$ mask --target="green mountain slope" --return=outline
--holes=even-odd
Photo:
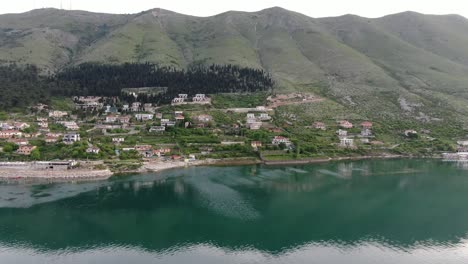
[[[268,70],[277,82],[277,92],[308,91],[320,93],[361,116],[404,117],[433,122],[455,118],[466,122],[468,95],[468,20],[456,15],[440,16],[426,15],[409,12],[373,19],[349,15],[340,17],[317,19],[276,7],[252,13],[244,12],[228,12],[210,17],[196,17],[184,15],[161,9],[155,9],[133,15],[116,15],[49,9],[36,10],[21,14],[0,15],[0,61],[5,62],[12,61],[37,64],[45,70],[53,72],[70,65],[93,61],[109,63],[138,62],[150,62],[181,68],[200,63],[234,64]]]

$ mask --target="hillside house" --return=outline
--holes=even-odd
[[[14,129],[19,130],[25,129],[30,127],[30,125],[26,123],[22,122],[17,122],[13,123],[13,125]]]
[[[48,117],[55,118],[62,118],[68,115],[68,113],[63,111],[50,111],[48,115],[50,116]]]
[[[121,137],[114,137],[113,139],[112,137],[112,142],[115,143],[121,143],[125,141],[125,138]]]
[[[118,118],[118,116],[114,115],[108,115],[107,117],[106,115],[105,122],[108,123],[113,123],[117,122]]]
[[[144,151],[148,151],[152,149],[152,146],[150,145],[135,145],[135,148],[134,149],[139,152]]]
[[[179,99],[180,98],[187,99],[188,98],[188,94],[178,94]]]
[[[340,137],[346,137],[348,134],[349,133],[345,130],[340,129],[336,131],[336,134]]]
[[[154,114],[136,114],[135,117],[138,121],[148,121],[153,119],[154,118]]]
[[[59,138],[57,137],[46,136],[45,138],[45,142],[48,143],[54,143],[58,142]]]
[[[183,98],[175,98],[172,100],[172,104],[177,104],[184,103],[185,99]]]
[[[205,94],[196,94],[192,99],[193,102],[203,102],[207,100],[207,96],[206,98]]]
[[[260,113],[260,120],[265,121],[269,120],[272,118],[268,115],[270,114],[264,113]]]
[[[22,137],[23,135],[23,133],[17,130],[3,130],[1,131],[0,132],[0,138],[2,139],[6,139],[16,137],[14,138]]]
[[[21,138],[12,138],[8,139],[8,142],[13,143],[19,146],[25,145],[29,145],[29,141],[27,139]]]
[[[88,147],[86,150],[86,153],[97,154],[99,154],[100,150],[98,147],[90,146],[92,147]]]
[[[419,134],[416,132],[418,131],[412,130],[405,130],[404,133],[405,136],[408,137]]]
[[[154,132],[160,133],[165,131],[166,127],[164,126],[152,126],[149,130],[149,132],[153,133]]]
[[[161,126],[171,127],[175,126],[176,122],[175,121],[171,121],[168,119],[161,119]]]
[[[361,123],[361,128],[364,129],[371,129],[373,125],[372,122],[366,121]]]
[[[354,140],[350,138],[344,137],[342,138],[340,138],[340,147],[347,147],[345,148],[353,147],[354,145]]]
[[[79,127],[75,121],[60,121],[62,122],[58,122],[58,124],[62,124],[67,130],[70,130],[74,131],[79,130]]]
[[[275,145],[285,144],[286,146],[290,146],[292,144],[290,140],[288,138],[281,136],[275,136],[272,141],[272,144]]]
[[[361,131],[360,135],[363,137],[371,137],[372,135],[372,131],[368,128],[363,128]]]
[[[342,120],[339,122],[339,126],[342,128],[348,129],[353,128],[353,124],[350,122],[346,120]]]
[[[207,123],[212,121],[213,119],[213,117],[211,115],[203,114],[201,115],[200,115],[194,118],[196,120],[199,122],[203,123]]]
[[[132,103],[131,107],[131,111],[136,112],[140,111],[141,107],[141,103],[139,102],[135,102],[133,103]]]
[[[80,138],[80,134],[76,133],[68,133],[64,135],[62,141],[66,144],[72,144],[81,140]]]
[[[251,147],[255,150],[256,150],[260,147],[262,147],[262,142],[258,141],[252,141],[251,143]]]
[[[38,127],[43,128],[48,128],[48,122],[39,122],[37,123]]]
[[[22,155],[31,155],[32,151],[37,148],[36,146],[28,145],[22,145],[17,149],[16,153]]]
[[[155,114],[155,118],[158,119],[162,119],[163,115],[163,114],[158,112],[158,113]]]
[[[262,127],[263,123],[262,122],[258,122],[257,121],[249,123],[246,125],[248,126],[250,130],[258,130]]]
[[[326,130],[326,125],[322,122],[314,122],[312,126],[313,128],[322,130]]]

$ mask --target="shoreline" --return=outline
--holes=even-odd
[[[410,156],[400,155],[368,155],[366,156],[354,156],[329,158],[315,158],[299,160],[288,160],[266,161],[254,158],[209,159],[192,161],[187,163],[183,161],[174,161],[166,162],[156,161],[144,162],[142,166],[135,170],[126,170],[114,172],[108,169],[104,170],[76,169],[57,171],[21,169],[11,168],[0,168],[0,182],[16,183],[31,182],[44,182],[48,183],[63,182],[76,182],[97,181],[106,180],[114,176],[129,174],[156,173],[168,170],[175,169],[202,166],[231,166],[254,165],[278,166],[315,164],[336,161],[350,161],[376,159],[384,159],[411,158]]]

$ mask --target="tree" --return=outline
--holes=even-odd
[[[32,150],[30,157],[33,160],[39,160],[41,159],[41,155],[39,149],[40,148],[34,148],[36,149]]]

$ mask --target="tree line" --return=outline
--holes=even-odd
[[[198,93],[210,94],[223,93],[245,93],[270,90],[273,88],[274,82],[268,73],[260,69],[247,68],[234,65],[211,65],[207,66],[199,65],[185,69],[178,69],[170,67],[161,67],[155,64],[147,63],[128,63],[116,65],[93,63],[86,63],[73,67],[67,68],[55,74],[48,76],[41,75],[39,68],[33,65],[19,65],[13,64],[0,66],[0,87],[2,91],[0,95],[0,109],[29,106],[35,103],[47,103],[51,96],[120,96],[125,97],[121,92],[123,88],[154,87],[168,87],[167,92],[155,95],[141,96],[138,98],[145,102],[168,103],[178,94],[183,93],[191,95]],[[124,99],[132,100],[127,95]]]

